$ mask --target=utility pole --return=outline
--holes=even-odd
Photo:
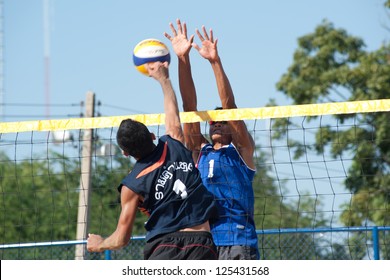
[[[51,30],[50,25],[50,0],[43,0],[43,12],[44,42],[44,70],[45,68],[44,80],[45,100],[46,106],[45,111],[46,109],[46,119],[50,119],[50,63],[50,34]]]
[[[0,121],[2,121],[5,114],[4,105],[5,96],[4,85],[4,46],[3,42],[4,38],[4,32],[3,23],[4,19],[3,12],[3,2],[4,1],[0,0]]]
[[[86,129],[83,134],[82,145],[81,174],[80,179],[78,212],[77,227],[76,240],[83,240],[87,238],[88,231],[89,213],[90,199],[91,187],[92,151],[93,129]],[[86,101],[86,113],[85,117],[88,118],[94,117],[95,98],[95,94],[92,92],[87,92]],[[85,254],[85,244],[77,244],[75,250],[75,260],[84,260]]]

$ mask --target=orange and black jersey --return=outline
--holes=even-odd
[[[148,221],[144,224],[147,231],[146,241],[158,235],[175,232],[181,229],[195,226],[203,223],[210,219],[215,217],[216,210],[213,195],[208,192],[202,182],[200,174],[193,161],[191,153],[183,144],[167,135],[163,135],[159,140],[154,152],[148,156],[136,162],[133,169],[122,181],[119,187],[119,191],[124,186],[129,188],[136,193],[143,197],[143,202],[138,206],[149,214]]]

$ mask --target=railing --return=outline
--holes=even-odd
[[[301,259],[305,260],[310,259],[372,259],[376,260],[385,259],[390,259],[390,226],[372,226],[368,227],[309,228],[270,229],[260,230],[257,231],[259,238],[259,247],[262,259]],[[0,245],[0,253],[1,259],[75,259],[75,245],[86,244],[86,240],[75,241],[66,241],[38,242],[18,244],[4,244]],[[86,253],[85,259],[143,259],[143,248],[145,243],[144,236],[132,237],[130,244],[121,250],[115,251],[106,251],[104,253]]]

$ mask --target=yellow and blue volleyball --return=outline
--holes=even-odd
[[[170,63],[170,55],[168,47],[160,41],[156,39],[145,39],[136,45],[133,51],[133,62],[135,66],[138,71],[145,75],[149,75],[145,65],[150,62],[154,62],[158,61]]]

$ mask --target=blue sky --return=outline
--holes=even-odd
[[[162,113],[162,94],[157,82],[137,72],[132,63],[132,50],[139,41],[148,38],[159,38],[170,47],[170,43],[163,35],[164,30],[170,32],[169,23],[179,18],[187,23],[190,35],[203,25],[214,30],[215,37],[219,38],[219,50],[222,61],[235,93],[237,105],[242,108],[261,107],[274,97],[281,106],[291,103],[274,86],[292,62],[292,56],[297,47],[297,38],[312,32],[325,19],[333,23],[336,28],[343,28],[350,34],[361,38],[365,41],[368,50],[378,49],[382,42],[389,39],[390,33],[383,26],[390,23],[383,6],[384,0],[277,0],[273,1],[257,0],[225,1],[185,1],[73,0],[49,0],[50,10],[49,32],[44,32],[44,0],[3,0],[3,88],[2,103],[7,104],[2,107],[3,121],[16,121],[45,119],[48,111],[50,118],[65,118],[79,114],[80,106],[70,106],[85,100],[86,92],[93,91],[101,105],[97,111],[104,116],[127,115],[137,113]],[[209,64],[193,49],[191,53],[194,78],[198,94],[198,110],[212,109],[219,104],[214,78]],[[177,61],[173,53],[170,70],[175,89],[178,94]],[[49,58],[49,67],[45,67],[45,57]],[[45,76],[49,81],[49,86],[45,86]],[[48,101],[52,104],[49,108],[45,105]],[[45,97],[48,88],[49,100]],[[45,74],[45,69],[49,69],[49,75]],[[181,110],[181,98],[179,104]]]

